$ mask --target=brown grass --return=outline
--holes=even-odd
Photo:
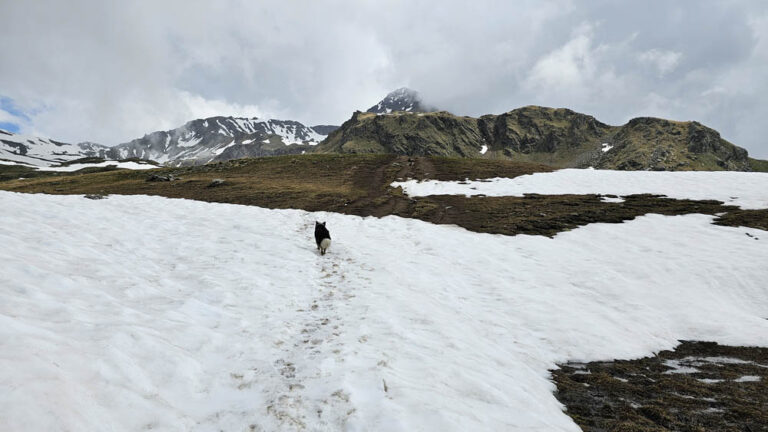
[[[688,432],[711,431],[768,431],[768,369],[761,365],[768,363],[768,348],[733,347],[703,342],[685,342],[672,351],[662,351],[658,355],[630,361],[622,360],[562,365],[552,373],[557,387],[556,397],[568,407],[566,412],[585,431],[684,431]],[[725,357],[741,359],[745,363],[706,363],[695,366],[700,371],[690,374],[664,374],[671,369],[663,364],[665,360],[687,358]],[[735,380],[747,375],[760,377],[759,381],[739,382]],[[698,379],[721,379],[723,381],[706,383]]]
[[[94,173],[6,181],[0,182],[0,189],[21,192],[59,194],[140,194],[259,206],[269,208],[294,208],[312,211],[326,211],[365,216],[397,215],[442,224],[455,224],[472,231],[510,235],[525,233],[551,236],[559,232],[596,222],[620,222],[648,213],[669,214],[703,213],[707,214],[726,213],[717,222],[721,224],[751,226],[764,229],[767,225],[768,211],[742,211],[715,201],[674,200],[648,195],[629,196],[624,203],[604,203],[595,195],[568,195],[548,196],[531,194],[525,197],[485,197],[439,196],[412,198],[389,186],[394,180],[411,178],[422,179],[455,180],[516,176],[553,170],[548,166],[500,160],[382,155],[356,155],[316,154],[233,160],[209,165],[180,168],[165,168],[147,171],[114,170]],[[164,182],[145,181],[152,174],[163,176],[174,175],[178,180]],[[218,187],[208,187],[215,178],[225,182]]]

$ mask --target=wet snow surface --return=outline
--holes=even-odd
[[[650,193],[665,195],[671,198],[701,200],[712,199],[747,209],[768,208],[768,173],[734,172],[681,172],[620,171],[585,169],[564,169],[550,173],[539,173],[511,178],[496,178],[492,179],[460,182],[454,181],[422,181],[410,180],[392,183],[393,187],[401,186],[409,196],[419,196],[450,194],[500,196],[522,196],[526,193],[551,194],[600,194],[625,195]]]
[[[548,370],[560,362],[642,357],[675,346],[678,340],[709,340],[731,345],[768,345],[768,243],[744,236],[759,230],[711,225],[711,216],[644,216],[622,224],[592,224],[554,237],[488,235],[396,217],[377,219],[138,196],[114,196],[96,202],[77,196],[28,195],[0,192],[0,431],[53,430],[458,430],[579,431],[553,395]],[[317,254],[312,236],[314,220],[326,221],[335,242],[325,257]]]

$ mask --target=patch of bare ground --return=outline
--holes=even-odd
[[[560,232],[595,222],[618,223],[649,213],[672,215],[695,213],[719,214],[718,224],[767,229],[768,211],[746,211],[714,201],[675,200],[653,195],[635,195],[627,197],[623,203],[603,202],[598,195],[543,195],[531,194],[521,197],[448,196],[408,197],[400,189],[389,186],[393,181],[408,179],[458,180],[516,176],[551,171],[551,166],[502,160],[494,160],[386,155],[350,155],[316,154],[234,160],[201,166],[140,171],[118,170],[17,180],[0,181],[0,189],[20,192],[58,194],[141,194],[275,208],[293,208],[311,211],[328,211],[361,216],[378,216],[395,215],[440,224],[455,224],[471,231],[509,235],[524,234],[552,236]],[[169,181],[147,181],[154,176]]]
[[[684,342],[672,351],[663,351],[654,356],[638,359],[583,363],[568,363],[551,372],[557,387],[556,397],[568,408],[566,412],[585,431],[677,431],[690,432],[713,431],[768,431],[768,348],[722,346],[712,342]]]

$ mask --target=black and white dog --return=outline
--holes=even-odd
[[[320,223],[316,221],[314,234],[317,246],[320,251],[321,255],[325,254],[331,243],[331,238],[329,232],[326,227],[326,222]]]

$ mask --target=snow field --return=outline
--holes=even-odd
[[[401,186],[407,195],[420,196],[448,194],[462,194],[468,196],[482,194],[489,196],[522,196],[526,193],[549,194],[602,194],[625,195],[650,193],[665,195],[671,198],[701,200],[714,199],[746,209],[768,208],[768,173],[682,171],[668,172],[595,170],[589,169],[564,169],[549,173],[538,173],[511,178],[497,178],[462,182],[452,181],[422,181],[410,180],[392,183],[393,187]]]
[[[552,393],[548,370],[558,362],[640,357],[674,347],[679,339],[708,340],[727,344],[768,346],[768,291],[763,282],[768,276],[768,237],[763,230],[712,226],[710,216],[644,216],[623,224],[593,224],[552,238],[488,235],[396,217],[376,219],[137,196],[114,196],[96,202],[77,196],[26,195],[0,192],[0,385],[0,430],[215,430],[407,430],[464,430],[579,431]],[[312,236],[314,220],[326,221],[334,241],[326,257],[317,254]]]
[[[73,164],[61,167],[40,167],[39,170],[44,171],[73,172],[81,169],[93,167],[104,167],[112,165],[117,167],[117,168],[137,170],[152,169],[158,168],[158,166],[146,163],[111,161],[104,161],[106,162],[95,163]]]

